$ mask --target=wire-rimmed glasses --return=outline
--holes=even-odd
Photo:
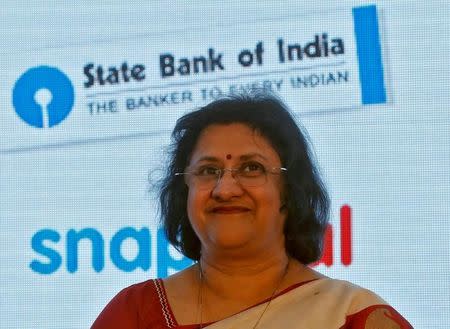
[[[201,189],[213,189],[219,182],[225,174],[225,172],[229,171],[233,178],[243,187],[256,187],[264,185],[267,181],[268,174],[280,174],[287,171],[287,169],[283,167],[277,167],[267,168],[263,165],[257,162],[248,162],[242,164],[236,168],[221,168],[217,166],[209,164],[202,165],[190,168],[188,166],[187,171],[175,173],[175,176],[184,176],[187,185]]]

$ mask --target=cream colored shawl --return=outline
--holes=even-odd
[[[370,291],[345,281],[336,280],[327,278],[322,278],[288,291],[274,298],[263,315],[257,327],[259,329],[282,329],[287,328],[292,329],[296,328],[303,329],[329,329],[345,327],[348,316],[359,312],[373,305],[386,305],[385,301]],[[253,328],[267,305],[263,303],[220,321],[207,326],[208,329],[232,329]]]

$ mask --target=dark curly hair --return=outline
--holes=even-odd
[[[305,134],[295,122],[286,105],[273,94],[260,90],[237,95],[232,95],[216,100],[209,104],[178,119],[172,134],[173,143],[171,146],[169,164],[165,177],[161,180],[160,197],[160,211],[163,228],[170,243],[184,255],[194,260],[200,260],[201,243],[191,226],[187,213],[187,200],[188,188],[182,179],[174,174],[185,170],[201,133],[207,127],[213,124],[243,123],[258,132],[268,140],[280,157],[282,165],[288,169],[284,174],[284,193],[287,216],[284,229],[286,250],[289,255],[304,264],[308,264],[320,259],[324,232],[328,222],[329,206],[329,197],[314,162],[314,158]]]

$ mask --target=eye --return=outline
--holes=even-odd
[[[261,175],[265,173],[265,167],[261,164],[257,162],[247,162],[249,163],[245,163],[240,166],[239,171],[242,175],[247,176],[257,176]]]
[[[221,170],[219,168],[212,166],[208,166],[208,165],[206,166],[202,166],[194,171],[195,175],[200,176],[217,176],[219,175]]]

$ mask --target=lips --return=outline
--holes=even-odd
[[[245,207],[239,206],[216,206],[218,207],[213,207],[211,210],[212,213],[227,214],[241,213],[250,211],[250,209]]]

